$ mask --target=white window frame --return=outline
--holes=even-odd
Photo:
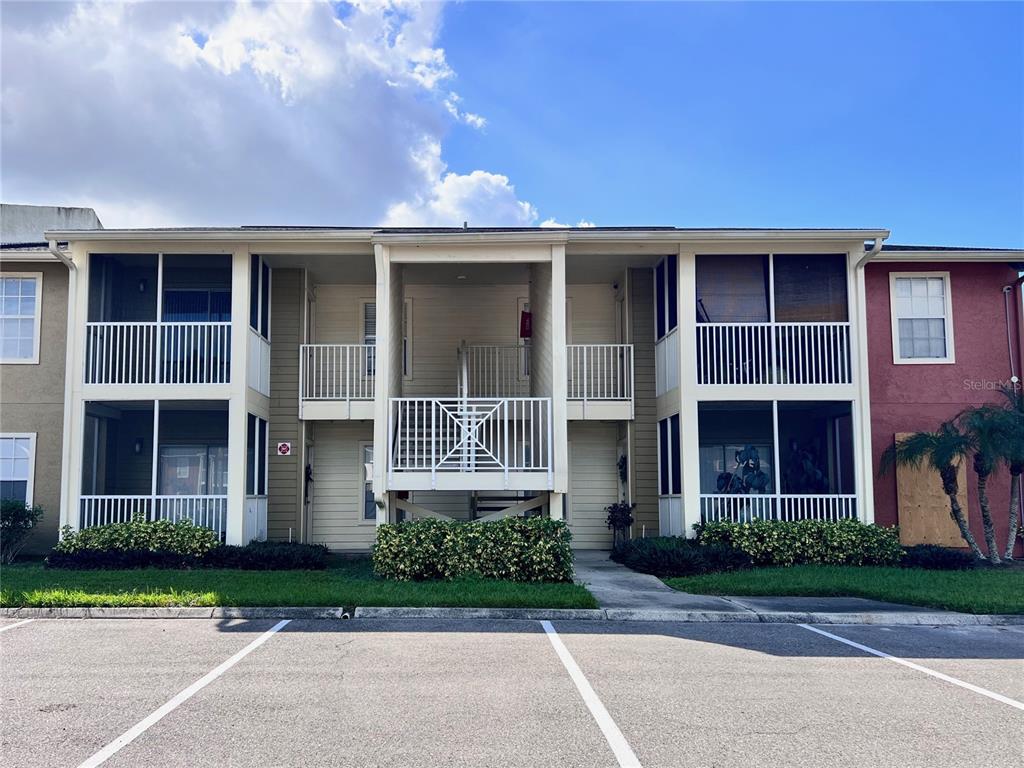
[[[402,336],[404,349],[402,354],[403,366],[403,381],[411,381],[413,377],[413,309],[412,298],[407,298],[403,300]],[[360,327],[360,344],[366,345],[366,305],[376,305],[376,299],[365,298],[361,300]],[[377,316],[376,321],[378,325],[377,332],[374,336],[374,354],[376,354],[376,340],[380,337],[379,330],[380,317]]]
[[[403,381],[413,381],[413,298],[405,298],[403,304],[402,332],[403,342]]]
[[[900,365],[955,364],[954,330],[951,277],[949,271],[917,271],[913,272],[890,272],[889,276],[891,329],[893,364]],[[940,278],[944,280],[946,357],[940,358],[903,358],[900,354],[899,331],[899,317],[896,311],[896,283],[898,278]]]
[[[374,441],[372,440],[361,440],[357,442],[358,460],[358,475],[359,479],[357,496],[358,500],[357,511],[357,520],[359,525],[376,526],[376,517],[369,519],[365,517],[365,493],[367,484],[372,486],[372,477],[367,478],[365,467],[365,457],[367,448],[374,449]],[[374,450],[374,462],[376,462],[376,451]]]
[[[34,499],[34,483],[36,456],[36,447],[37,433],[11,433],[5,432],[0,434],[0,439],[25,439],[29,440],[29,466],[28,475],[26,483],[26,497],[25,502],[26,506],[32,506]]]
[[[0,364],[23,365],[39,365],[40,336],[42,308],[43,272],[6,272],[0,272],[0,278],[36,279],[36,297],[34,317],[33,342],[33,353],[31,358],[0,358]]]

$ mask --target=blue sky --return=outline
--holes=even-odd
[[[499,166],[515,180],[518,191],[542,210],[557,210],[565,220],[586,219],[600,223],[708,226],[888,226],[897,242],[1024,246],[1024,7],[1020,4],[671,4],[619,5],[469,3],[448,8],[441,38],[464,100],[489,118],[485,133],[457,130],[444,146],[452,170]]]
[[[750,3],[488,3],[426,4],[166,3],[130,5],[81,3],[5,4],[2,25],[3,196],[5,201],[94,205],[107,226],[239,224],[460,225],[562,224],[716,226],[879,226],[893,229],[892,242],[1024,247],[1024,3]]]

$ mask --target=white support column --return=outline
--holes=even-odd
[[[561,492],[551,492],[549,495],[549,515],[551,520],[565,520],[564,508],[565,494]]]
[[[387,491],[387,467],[390,460],[388,453],[388,429],[390,406],[390,388],[391,340],[390,327],[391,269],[388,246],[374,244],[376,278],[376,318],[377,328],[375,353],[374,436],[374,453],[372,487],[374,497],[377,502],[377,525],[387,524],[391,510],[391,496]]]
[[[226,516],[226,543],[240,545],[248,542],[243,542],[246,507],[246,454],[248,434],[247,425],[247,389],[250,282],[250,253],[246,246],[234,250],[232,254],[231,335],[231,355],[230,392],[228,410],[228,494]]]
[[[696,255],[680,249],[678,256],[678,278],[677,293],[678,315],[678,331],[676,335],[679,344],[680,448],[682,479],[682,510],[683,536],[694,536],[693,526],[700,521],[700,480],[698,410],[696,383],[696,362],[697,358],[696,335],[697,302],[696,281]]]
[[[60,515],[60,527],[67,525],[78,531],[82,472],[84,428],[84,404],[82,392],[88,299],[88,255],[83,245],[73,244],[70,256],[77,268],[69,273],[69,286],[66,355],[65,398],[62,443],[62,485]]]
[[[567,354],[565,244],[551,245],[551,314],[552,344],[551,353],[553,444],[552,456],[554,467],[553,489],[559,497],[568,491],[567,386]]]
[[[856,398],[852,405],[852,412],[855,470],[855,488],[858,517],[864,523],[874,523],[873,476],[873,461],[871,428],[870,383],[868,367],[865,270],[863,266],[852,270],[852,290],[848,291],[850,319],[852,380],[856,387]],[[849,254],[849,264],[855,264],[863,255],[863,248]]]

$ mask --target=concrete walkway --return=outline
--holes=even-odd
[[[638,573],[610,560],[608,552],[582,550],[575,553],[576,581],[586,586],[610,618],[631,619],[670,619],[685,615],[720,621],[741,621],[782,622],[801,621],[835,623],[897,623],[901,624],[974,623],[979,617],[941,610],[849,597],[718,597],[685,593],[670,588],[654,576]]]

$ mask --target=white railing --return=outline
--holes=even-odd
[[[374,395],[375,349],[372,345],[305,344],[300,347],[299,369],[300,385],[300,397],[307,400],[372,400]]]
[[[91,322],[86,324],[84,383],[89,384],[221,384],[230,382],[231,336],[230,322]]]
[[[392,398],[389,416],[389,472],[505,472],[547,472],[551,483],[553,431],[551,398],[453,398],[443,399],[421,398]]]
[[[527,396],[530,392],[530,347],[526,345],[462,345],[458,351],[458,393],[465,397],[489,397],[493,398]]]
[[[832,521],[857,518],[856,496],[851,494],[701,494],[700,499],[701,520],[705,522],[723,521],[746,522],[756,519],[792,521],[805,519]]]
[[[572,400],[630,400],[633,396],[633,346],[628,344],[567,345],[567,364],[568,378],[567,399]]]
[[[697,328],[697,383],[704,385],[737,385],[780,384],[813,385],[852,384],[850,322],[802,322],[798,323],[698,323]]]
[[[266,396],[270,396],[270,373],[271,347],[270,343],[250,327],[248,331],[248,359],[247,386]]]
[[[148,521],[165,519],[173,522],[184,519],[190,519],[195,525],[210,528],[222,535],[226,532],[227,495],[82,495],[80,499],[79,526],[84,528],[130,521],[136,514]]]

